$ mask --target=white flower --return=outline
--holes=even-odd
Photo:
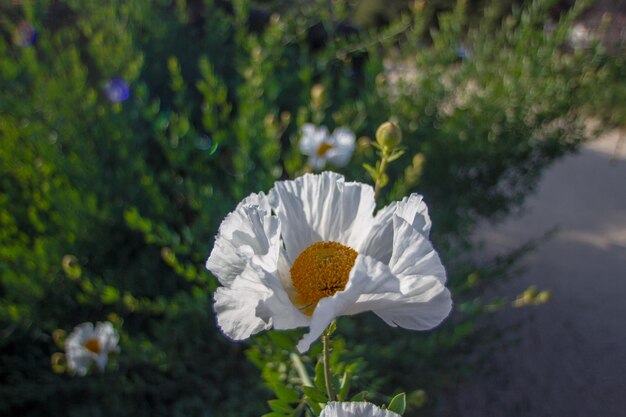
[[[337,167],[343,167],[349,162],[355,147],[355,136],[353,132],[346,128],[337,128],[330,136],[326,127],[320,126],[318,127],[311,124],[304,124],[301,129],[302,137],[300,141],[300,149],[303,154],[309,156],[308,162],[314,169],[319,170],[324,168],[327,161]]]
[[[391,411],[382,409],[375,405],[367,402],[328,402],[322,411],[319,417],[400,417],[400,415]]]
[[[222,222],[212,251],[205,266],[218,277],[222,285],[215,293],[215,309],[219,326],[226,335],[235,340],[243,340],[263,330],[309,327],[309,332],[300,340],[297,349],[304,353],[336,317],[372,311],[390,325],[415,330],[426,330],[438,325],[451,311],[451,297],[444,285],[446,280],[445,270],[428,238],[431,226],[426,206],[420,195],[414,194],[382,209],[374,216],[374,192],[371,186],[355,182],[345,182],[341,175],[329,171],[317,175],[307,174],[293,181],[277,182],[268,194],[252,194],[241,202]]]
[[[117,345],[119,340],[119,336],[110,322],[97,322],[95,329],[92,323],[87,322],[76,326],[67,338],[65,342],[65,350],[67,361],[67,365],[70,370],[80,376],[86,375],[92,361],[94,361],[100,370],[104,371],[108,358],[109,353],[119,351]]]

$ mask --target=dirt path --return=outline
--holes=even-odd
[[[611,161],[619,133],[615,132],[583,148],[580,153],[560,161],[545,173],[537,193],[528,203],[528,209],[522,217],[510,220],[494,228],[485,228],[480,234],[486,241],[488,254],[502,253],[538,236],[556,225],[560,228],[557,234],[526,259],[527,270],[522,277],[503,286],[499,292],[513,297],[532,284],[552,291],[553,299],[546,305],[523,309],[513,309],[495,314],[489,318],[490,324],[504,328],[523,317],[519,344],[505,349],[503,345],[492,361],[498,371],[490,376],[479,376],[462,388],[450,415],[469,417],[513,417],[517,416],[548,417],[626,417],[626,142],[615,160]]]

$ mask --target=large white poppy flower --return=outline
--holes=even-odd
[[[109,353],[118,351],[118,346],[119,337],[117,333],[110,322],[98,322],[94,328],[92,323],[87,322],[76,326],[67,338],[65,342],[65,351],[69,370],[81,376],[86,375],[92,361],[94,361],[100,370],[104,371],[108,358]]]
[[[304,124],[301,129],[302,136],[299,143],[301,152],[309,157],[308,163],[316,170],[320,170],[324,168],[327,161],[337,167],[343,167],[349,162],[355,147],[355,134],[347,128],[336,128],[330,136],[326,127],[309,124]]]
[[[428,238],[431,226],[426,206],[420,195],[414,194],[382,209],[374,216],[374,190],[368,185],[355,182],[345,182],[341,175],[331,172],[324,172],[318,175],[307,174],[292,181],[277,182],[268,194],[252,194],[241,202],[222,222],[212,251],[205,266],[222,282],[214,297],[218,325],[227,336],[235,340],[243,340],[263,330],[309,327],[309,332],[300,340],[297,349],[304,353],[336,317],[372,311],[390,325],[415,330],[426,330],[438,325],[451,311],[451,297],[444,285],[446,280],[445,270]]]
[[[400,415],[394,412],[382,409],[374,404],[366,402],[328,402],[327,404],[321,412],[320,417],[400,417]]]

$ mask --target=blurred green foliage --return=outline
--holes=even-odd
[[[444,327],[425,335],[386,328],[368,317],[338,322],[348,348],[345,352],[362,366],[375,388],[391,394],[395,388],[417,392],[407,400],[421,406],[425,396],[458,376],[463,354],[476,344],[473,321],[485,311],[478,295],[491,278],[503,276],[510,259],[481,270],[468,262],[469,234],[478,220],[499,218],[520,205],[548,164],[585,140],[582,111],[597,91],[607,104],[617,100],[611,89],[625,67],[605,54],[600,45],[574,52],[565,48],[568,29],[579,9],[563,14],[551,33],[543,29],[552,3],[539,0],[504,16],[497,3],[485,9],[479,25],[468,23],[463,1],[450,12],[438,13],[418,2],[381,29],[354,26],[348,18],[355,12],[349,3],[320,1],[283,8],[246,1],[175,0],[85,2],[74,0],[25,1],[0,3],[0,352],[0,412],[7,415],[251,416],[264,413],[266,396],[258,371],[244,358],[242,346],[226,341],[215,328],[210,296],[218,283],[203,267],[220,220],[249,192],[269,189],[275,180],[301,174],[306,159],[297,152],[298,128],[306,122],[349,127],[359,135],[372,137],[380,123],[391,118],[403,128],[406,154],[388,169],[391,185],[383,193],[381,204],[416,191],[425,195],[434,221],[434,239],[448,268],[458,310]],[[107,373],[80,379],[52,372],[50,356],[59,350],[51,336],[56,329],[70,330],[79,322],[111,320],[122,334],[120,353]],[[280,343],[269,343],[260,335],[247,355],[262,369],[267,381],[284,378],[294,370],[267,371],[289,357],[290,335]],[[368,181],[361,164],[374,162],[374,151],[362,140],[351,165],[342,170],[352,180]],[[105,83],[120,76],[130,85],[130,99],[112,104],[104,94]],[[12,40],[21,21],[30,21],[37,31],[36,44],[22,48]],[[325,87],[322,101],[310,99],[313,85]]]

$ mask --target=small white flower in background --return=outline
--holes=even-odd
[[[319,417],[400,417],[400,415],[391,411],[382,409],[372,403],[364,402],[328,402],[322,411]]]
[[[66,339],[65,344],[65,350],[68,369],[80,376],[86,375],[89,369],[91,362],[95,362],[100,371],[104,371],[110,353],[119,351],[118,345],[119,337],[117,333],[110,322],[98,322],[95,327],[89,321],[76,326]]]
[[[342,167],[347,165],[353,153],[355,146],[355,135],[351,130],[342,127],[335,129],[331,136],[326,127],[321,126],[316,126],[312,124],[304,124],[301,129],[300,149],[303,154],[309,156],[308,163],[316,170],[320,170],[324,168],[327,162],[337,167]]]
[[[309,332],[300,340],[297,349],[304,353],[336,317],[372,311],[390,325],[415,330],[427,330],[439,324],[451,311],[451,296],[445,286],[446,272],[428,238],[432,224],[421,195],[415,194],[382,208],[374,217],[374,191],[371,186],[356,182],[345,182],[343,176],[332,172],[307,174],[295,180],[277,182],[267,196],[262,193],[248,195],[222,223],[206,266],[223,284],[214,295],[218,325],[227,336],[235,340],[243,340],[263,330],[309,327]]]

